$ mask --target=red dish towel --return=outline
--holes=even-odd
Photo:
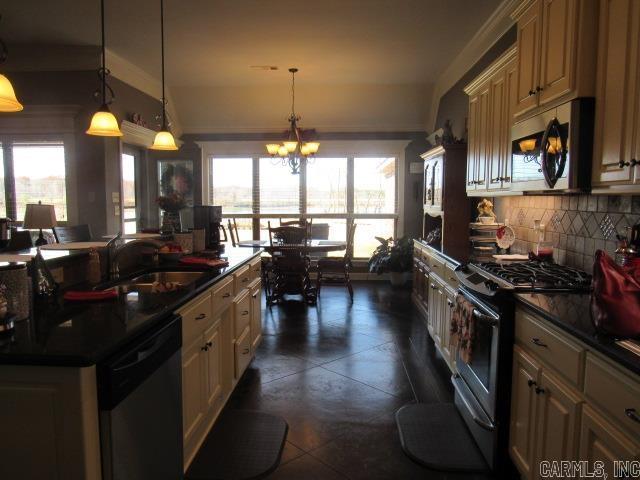
[[[112,299],[118,297],[117,291],[113,290],[106,290],[102,291],[67,291],[64,295],[64,300],[71,301],[96,301]]]
[[[455,307],[452,314],[450,329],[451,336],[450,339],[450,344],[459,349],[460,357],[467,364],[471,363],[472,359],[473,349],[475,337],[475,318],[473,314],[474,309],[474,305],[470,302],[462,295],[460,294],[456,295]]]
[[[200,257],[186,256],[180,259],[180,263],[188,265],[202,265],[212,267],[225,267],[229,264],[227,260],[219,259],[213,259]]]

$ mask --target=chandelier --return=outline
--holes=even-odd
[[[280,144],[276,143],[267,144],[266,148],[270,156],[275,159],[280,159],[283,165],[289,165],[292,174],[299,174],[302,159],[310,159],[317,152],[320,144],[314,141],[304,141],[304,135],[306,132],[299,128],[297,124],[301,117],[297,116],[295,112],[295,74],[299,69],[290,67],[289,71],[292,75],[292,101],[291,114],[289,118],[290,127],[287,135],[287,139]]]

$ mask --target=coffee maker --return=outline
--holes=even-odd
[[[195,205],[193,208],[194,229],[205,229],[205,248],[208,250],[215,250],[220,251],[224,249],[224,244],[227,240],[226,230],[222,224],[222,206]]]

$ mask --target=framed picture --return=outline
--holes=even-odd
[[[176,193],[182,196],[189,207],[194,206],[194,187],[193,164],[192,160],[159,160],[158,164],[159,184],[159,196],[166,196]]]

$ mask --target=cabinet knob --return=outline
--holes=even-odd
[[[251,349],[247,348],[243,350],[242,354],[245,355],[249,353],[251,351],[249,350]]]
[[[536,92],[540,92],[544,90],[544,88],[539,86],[536,87]]]
[[[507,177],[502,177],[502,181],[506,182],[510,182],[511,181],[511,177],[509,176],[505,176]]]
[[[206,313],[202,313],[200,314],[194,318],[196,319],[194,320],[201,320],[205,318],[206,318]]]
[[[206,345],[200,348],[202,349],[200,350],[204,351],[208,351],[208,347]]]
[[[243,310],[245,311],[241,311],[243,312],[240,314],[244,316],[249,314],[249,311],[247,310]]]
[[[529,96],[532,96],[536,94],[537,93],[533,90],[530,90],[528,93]]]
[[[210,348],[211,346],[212,348],[213,343],[212,341],[208,341],[207,343],[206,341],[206,346]]]
[[[228,292],[224,294],[223,293],[222,298],[226,298],[230,297],[230,293]]]
[[[640,423],[640,417],[637,413],[635,408],[628,408],[626,409],[625,410],[625,415],[632,420],[638,423]]]
[[[432,283],[431,286],[432,289],[435,290],[437,289],[437,286],[436,285]]]
[[[538,338],[534,337],[533,339],[532,337],[532,342],[536,345],[542,347],[548,347],[548,345],[543,342]]]
[[[453,308],[454,304],[454,302],[449,299],[447,299],[447,303],[450,308]]]
[[[496,177],[491,179],[491,183],[497,183],[501,181],[502,181],[503,177]]]
[[[529,388],[530,387],[537,385],[537,383],[533,380],[529,379],[527,382]]]
[[[545,389],[537,386],[535,388],[535,393],[538,394],[543,394],[545,393]]]

